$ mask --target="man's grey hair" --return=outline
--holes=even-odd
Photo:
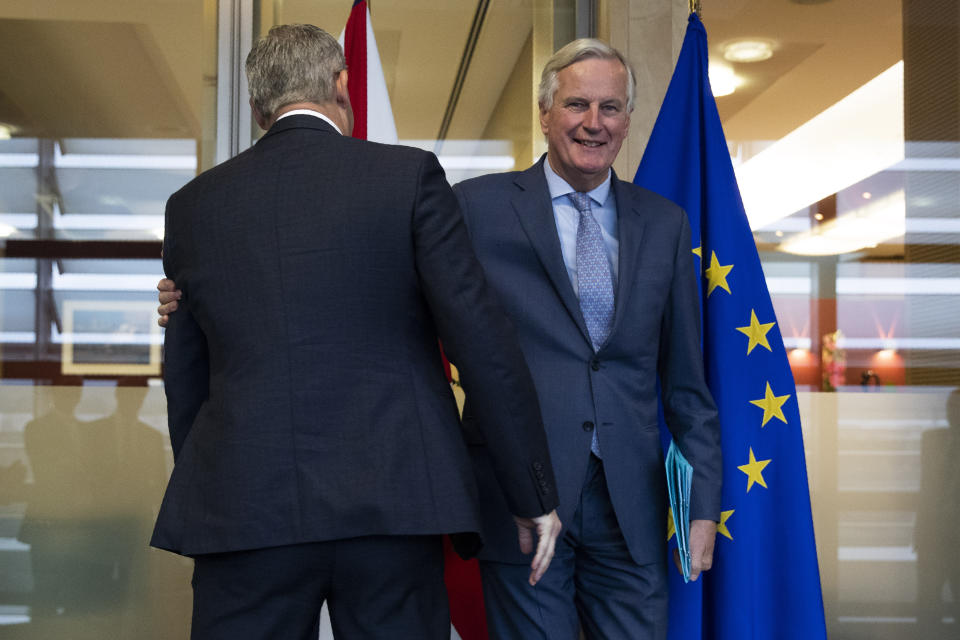
[[[254,45],[247,57],[245,66],[250,97],[254,108],[267,119],[271,119],[282,106],[299,102],[326,103],[335,99],[335,82],[337,74],[346,68],[343,51],[336,39],[320,28],[305,23],[273,26],[267,35],[260,38]]]
[[[548,61],[544,67],[538,90],[538,104],[543,109],[551,109],[553,102],[554,96],[559,86],[558,73],[562,70],[584,59],[594,59],[617,60],[623,65],[627,72],[627,113],[632,112],[634,107],[636,94],[635,75],[631,66],[626,59],[619,51],[600,40],[591,38],[580,38],[569,43],[557,51]]]

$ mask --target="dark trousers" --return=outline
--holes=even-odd
[[[538,584],[533,588],[526,582],[530,569],[527,565],[481,562],[484,598],[491,640],[523,639],[528,640],[578,640],[581,627],[586,638],[593,640],[662,640],[666,639],[668,586],[666,562],[638,566],[630,555],[620,530],[608,492],[601,461],[592,455],[578,506],[572,522],[564,523],[565,531],[558,543],[551,565]]]
[[[321,607],[326,600],[335,638],[348,640],[383,639],[449,640],[450,634],[449,610],[443,578],[443,550],[440,536],[376,536],[199,556],[195,557],[192,640],[317,640]]]

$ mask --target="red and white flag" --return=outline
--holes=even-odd
[[[354,126],[352,136],[355,138],[396,145],[398,139],[390,102],[366,0],[355,0],[346,25],[338,40],[344,50],[348,72],[348,89],[354,114]]]
[[[396,144],[398,139],[389,98],[366,0],[355,0],[349,18],[339,41],[344,50],[348,72],[348,89],[354,114],[353,137],[383,143]],[[477,560],[464,561],[456,555],[449,540],[445,538],[445,575],[452,622],[462,640],[487,640],[488,636]],[[450,376],[449,365],[444,358],[449,380]]]

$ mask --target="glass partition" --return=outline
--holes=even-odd
[[[798,386],[830,638],[956,638],[960,633],[960,570],[958,566],[960,422],[960,21],[955,0],[879,0],[865,5],[841,0],[719,0],[703,3],[717,94],[727,78],[732,90],[717,101]],[[188,635],[190,562],[145,546],[171,463],[160,375],[161,334],[153,321],[165,199],[215,158],[218,5],[214,0],[5,0],[0,12],[0,635],[13,637],[170,638]],[[452,183],[481,173],[526,168],[544,149],[536,114],[534,87],[545,58],[577,31],[573,1],[439,2],[373,0],[372,19],[400,141],[437,151]],[[330,0],[253,0],[254,36],[281,22],[311,22],[339,35],[352,3]]]
[[[429,2],[425,0],[375,0],[369,3],[372,23],[400,143],[435,151],[451,183],[486,173],[528,168],[545,150],[536,116],[535,87],[544,60],[574,35],[574,1],[543,2],[539,0],[512,0],[508,2]],[[254,13],[257,36],[276,24],[301,22],[314,23],[337,37],[343,32],[352,4],[338,0],[257,0]]]
[[[350,10],[350,0],[241,0],[223,8],[214,0],[7,0],[0,9],[0,635],[22,638],[177,638],[189,635],[191,561],[146,546],[172,462],[160,375],[162,334],[155,322],[155,283],[162,273],[160,254],[165,200],[198,172],[210,167],[234,124],[225,113],[218,133],[217,88],[229,95],[237,68],[223,68],[223,59],[242,60],[247,51],[231,51],[230,43],[244,42],[252,13],[254,38],[279,22],[311,22],[338,36]],[[528,166],[544,149],[534,108],[534,70],[574,28],[574,2],[375,2],[373,21],[400,141],[437,151],[452,182],[479,174]]]
[[[960,573],[955,534],[959,527],[957,457],[960,451],[960,116],[958,85],[960,18],[956,3],[936,0],[894,0],[868,3],[747,0],[704,5],[704,21],[710,37],[711,76],[731,152],[800,393],[811,493],[830,638],[960,638]]]
[[[170,0],[162,3],[107,0],[7,0],[0,9],[0,636],[22,638],[175,638],[189,635],[191,562],[147,546],[172,461],[160,377],[162,335],[155,321],[155,284],[161,272],[160,255],[165,199],[210,162],[214,126],[212,97],[216,86],[215,0]]]

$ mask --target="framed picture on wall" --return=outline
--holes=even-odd
[[[161,331],[155,320],[155,305],[151,302],[106,300],[64,300],[62,308],[61,363],[63,375],[139,375],[158,376],[161,372]]]

